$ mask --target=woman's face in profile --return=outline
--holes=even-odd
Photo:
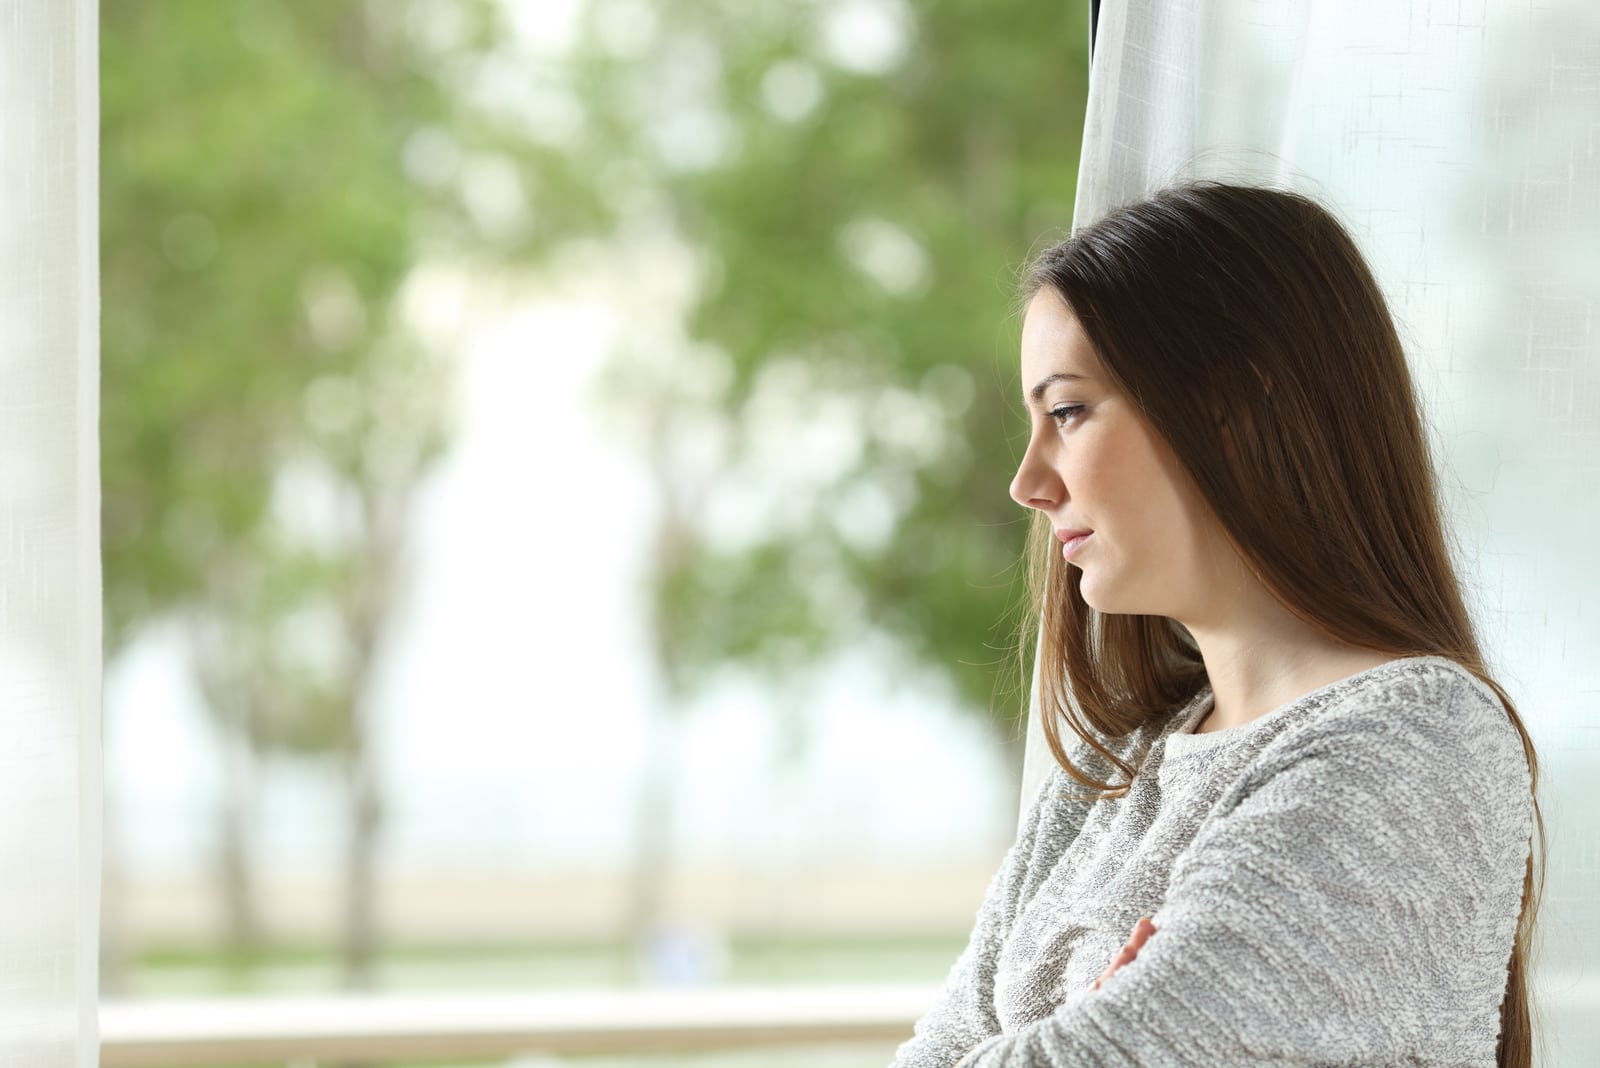
[[[1162,615],[1190,625],[1203,621],[1218,579],[1238,560],[1216,520],[1168,446],[1133,404],[1111,381],[1070,307],[1048,286],[1034,297],[1025,316],[1021,344],[1022,387],[1030,423],[1027,449],[1009,489],[1014,501],[1048,515],[1068,564],[1081,570],[1080,590],[1087,604],[1102,612]]]

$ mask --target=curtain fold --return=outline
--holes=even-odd
[[[0,1064],[47,1068],[98,1064],[97,979],[101,802],[100,739],[100,613],[98,439],[98,143],[97,6],[87,0],[0,0],[0,249],[0,570],[0,887]]]
[[[1580,0],[1534,5],[1506,0],[1356,4],[1309,0],[1120,0],[1100,11],[1074,222],[1081,226],[1123,202],[1184,178],[1222,178],[1298,189],[1333,207],[1363,248],[1390,300],[1419,386],[1457,543],[1457,557],[1492,668],[1515,699],[1542,755],[1551,850],[1543,954],[1534,956],[1557,1063],[1600,1063],[1600,914],[1600,881],[1592,862],[1600,793],[1589,788],[1600,768],[1593,737],[1600,724],[1600,575],[1592,547],[1600,519],[1600,39],[1600,7]],[[1052,764],[1036,714],[1031,715],[1022,791],[1024,807]]]

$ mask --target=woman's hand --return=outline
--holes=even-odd
[[[1095,982],[1089,990],[1097,991],[1119,968],[1135,959],[1139,950],[1156,930],[1149,917],[1141,917],[1134,927],[1132,935],[1104,973]]]
[[[1135,926],[1129,939],[1106,970],[1089,989],[1095,991],[1121,967],[1135,959],[1139,950],[1157,930],[1149,917],[1141,917]],[[964,1068],[975,1051],[976,1047],[957,1063],[956,1068]]]

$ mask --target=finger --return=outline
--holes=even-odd
[[[1119,968],[1133,961],[1137,956],[1139,950],[1148,936],[1143,935],[1129,941],[1118,952],[1105,973],[1106,978]]]
[[[1124,950],[1116,957],[1102,974],[1101,979],[1106,981],[1123,966],[1129,963],[1134,959],[1134,955],[1130,951]]]
[[[1136,959],[1138,951],[1156,929],[1149,917],[1141,917],[1134,927],[1132,935],[1100,977],[1090,989],[1098,990],[1101,983],[1107,980],[1120,968]]]

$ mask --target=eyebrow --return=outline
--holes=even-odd
[[[1054,373],[1039,381],[1031,390],[1029,396],[1034,403],[1038,403],[1042,398],[1045,392],[1050,385],[1057,382],[1068,381],[1086,382],[1090,380],[1088,376],[1071,373]]]

